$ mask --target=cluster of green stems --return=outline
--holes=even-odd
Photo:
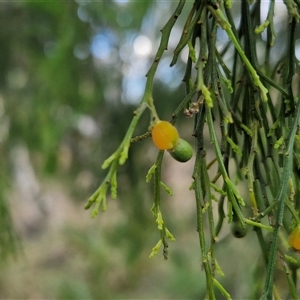
[[[263,299],[281,298],[274,279],[275,266],[279,253],[284,261],[284,248],[278,239],[284,239],[295,225],[300,223],[299,212],[300,205],[299,196],[299,180],[297,170],[300,166],[297,153],[300,147],[296,141],[300,136],[300,106],[294,93],[292,81],[295,72],[295,35],[299,20],[300,2],[297,0],[285,2],[289,19],[286,52],[276,63],[270,64],[272,48],[276,43],[274,20],[275,0],[270,1],[266,20],[261,25],[260,20],[261,3],[244,1],[240,3],[241,17],[240,25],[236,27],[232,14],[230,1],[221,2],[215,1],[195,1],[191,7],[170,65],[175,65],[182,50],[187,46],[189,51],[184,78],[186,89],[186,96],[173,113],[171,121],[174,125],[179,114],[192,107],[197,107],[194,116],[194,132],[196,151],[192,189],[194,190],[197,210],[197,224],[203,268],[206,276],[206,299],[216,299],[216,288],[228,299],[232,298],[217,279],[217,274],[222,273],[218,265],[215,253],[219,233],[225,220],[229,223],[236,223],[240,236],[244,236],[247,226],[255,229],[265,264],[265,274],[263,290],[253,292]],[[92,215],[97,215],[100,206],[105,211],[107,190],[111,188],[112,199],[117,196],[117,168],[127,160],[129,147],[132,142],[150,136],[149,132],[138,138],[133,138],[134,131],[144,111],[149,110],[152,120],[158,119],[153,98],[153,85],[157,67],[168,45],[171,32],[186,3],[186,0],[180,0],[173,14],[162,29],[161,41],[153,62],[148,72],[144,95],[139,106],[135,112],[127,133],[117,150],[103,163],[103,168],[109,168],[108,174],[98,189],[89,199],[86,208],[93,206]],[[175,240],[164,221],[161,209],[161,188],[171,195],[171,190],[162,182],[161,171],[164,151],[160,151],[156,161],[147,174],[146,181],[150,183],[152,176],[154,183],[154,202],[152,210],[160,234],[159,241],[152,250],[150,257],[154,256],[162,245],[164,257],[168,258],[168,240]],[[297,282],[296,269],[286,268],[289,297],[297,299]],[[264,44],[264,64],[259,66],[256,47],[258,41]],[[225,31],[229,41],[220,48],[217,44],[219,31]],[[213,148],[215,158],[211,163],[207,162],[206,152]],[[248,189],[247,197],[242,198],[235,181],[239,181],[239,187]],[[211,164],[218,164],[217,173],[213,175],[210,171]],[[266,31],[267,40],[263,43],[261,36],[262,31]],[[266,233],[270,233],[272,242],[269,248]],[[250,212],[245,213],[244,205],[252,208]],[[218,206],[218,216],[215,217],[214,205]],[[229,53],[232,61],[223,59]],[[231,172],[234,168],[238,171],[232,177]],[[209,138],[204,134],[209,131]],[[276,76],[280,71],[281,77]],[[208,230],[204,227],[208,224]]]

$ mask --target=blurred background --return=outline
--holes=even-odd
[[[159,239],[159,232],[151,212],[153,200],[152,184],[144,182],[147,171],[155,161],[157,152],[149,139],[132,145],[128,162],[118,171],[118,199],[108,201],[108,210],[92,219],[84,207],[88,198],[100,184],[107,172],[101,169],[102,162],[117,148],[125,133],[143,93],[146,73],[153,59],[161,36],[160,32],[178,1],[45,1],[2,1],[0,7],[0,151],[0,299],[202,299],[205,295],[205,279],[201,264],[200,248],[196,228],[196,216],[193,192],[188,189],[192,181],[193,160],[183,165],[174,161],[166,154],[164,162],[163,178],[173,191],[175,196],[164,195],[162,203],[164,219],[177,240],[169,246],[169,260],[164,261],[161,250],[156,257],[149,259],[151,250]],[[254,234],[250,232],[245,239],[233,239],[225,223],[217,247],[217,259],[226,277],[219,278],[235,299],[243,299],[253,291],[252,283],[255,266],[263,263]],[[182,80],[188,53],[184,50],[176,67],[169,68],[173,50],[178,41],[184,21],[193,0],[187,6],[172,31],[169,47],[157,70],[154,95],[160,118],[169,120],[173,111],[184,97],[185,90]],[[192,143],[193,120],[187,120],[182,114],[177,123],[181,135]],[[149,123],[149,115],[144,113],[135,135],[146,133]]]

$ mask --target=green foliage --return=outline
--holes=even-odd
[[[296,56],[296,41],[299,34],[299,1],[271,2],[266,6],[263,2],[181,1],[176,2],[134,1],[67,2],[61,1],[7,2],[0,7],[0,23],[5,30],[0,31],[0,151],[0,253],[2,261],[20,248],[14,225],[15,217],[11,217],[10,196],[19,170],[12,170],[14,148],[23,145],[29,152],[29,159],[41,183],[56,180],[55,190],[61,183],[80,207],[76,206],[76,222],[60,235],[49,236],[43,230],[43,250],[50,259],[42,258],[26,273],[27,265],[21,265],[22,272],[15,265],[0,272],[0,298],[36,297],[67,298],[176,298],[198,299],[241,298],[266,299],[297,298],[297,277],[299,258],[295,250],[288,249],[287,238],[292,228],[299,223],[299,122],[300,118],[299,91],[299,66]],[[195,158],[191,186],[195,204],[188,203],[185,196],[177,207],[167,199],[176,196],[176,187],[169,184],[168,165],[169,154],[160,150],[155,161],[153,146],[147,139],[149,125],[158,118],[171,120],[185,140],[193,135],[195,142]],[[144,70],[146,64],[150,67],[146,75],[144,92],[137,107],[126,93],[137,86],[126,84],[133,72],[130,66]],[[157,47],[156,53],[148,54],[153,62],[132,56],[133,42],[140,35],[148,36]],[[92,194],[84,208],[92,208],[92,216],[110,206],[112,210],[101,216],[100,227],[95,220],[85,229],[82,207],[88,193]],[[45,290],[28,291],[25,287],[13,290],[9,287],[18,285],[10,277],[10,270],[28,280],[34,286],[45,286]],[[41,251],[23,236],[25,249],[29,245],[33,256]],[[59,247],[63,244],[62,258],[58,255],[51,260],[51,250]],[[180,75],[183,79],[184,88],[173,88]],[[158,254],[162,251],[168,262],[162,266]],[[200,253],[194,234],[195,222],[200,246]],[[186,215],[185,206],[193,206],[193,213]],[[172,67],[160,75],[167,61]],[[167,12],[169,18],[165,25],[161,23]],[[274,15],[285,8],[285,15]],[[178,173],[183,169],[177,163]],[[143,118],[146,111],[151,117]],[[117,196],[121,201],[112,202]],[[190,121],[182,118],[183,113]]]
[[[300,123],[300,107],[297,96],[297,88],[293,86],[292,79],[296,72],[295,39],[300,7],[298,2],[285,3],[291,22],[285,52],[275,63],[271,63],[271,46],[275,46],[274,17],[274,1],[269,7],[266,21],[261,25],[259,20],[261,5],[258,1],[252,5],[246,2],[241,3],[241,21],[238,27],[234,24],[231,3],[201,2],[195,1],[190,10],[174,53],[170,66],[175,65],[182,50],[187,46],[189,53],[184,77],[187,95],[173,112],[172,119],[174,124],[182,108],[191,107],[186,111],[188,116],[195,115],[194,132],[197,152],[193,176],[197,215],[197,222],[203,267],[206,275],[206,298],[216,299],[215,287],[228,299],[232,299],[229,293],[216,278],[215,273],[216,268],[215,255],[216,241],[223,224],[225,199],[227,200],[227,218],[235,237],[244,237],[247,233],[246,224],[254,227],[261,245],[261,251],[266,258],[265,245],[262,230],[272,231],[272,242],[269,255],[265,261],[266,276],[260,299],[269,299],[281,297],[274,280],[275,264],[277,257],[279,233],[284,220],[286,225],[293,215],[296,222],[299,218],[295,208],[299,204],[287,204],[287,197],[294,199],[295,190],[290,185],[299,178],[293,172],[293,161],[294,143]],[[118,165],[123,165],[128,157],[128,152],[134,131],[143,112],[148,108],[153,121],[159,120],[153,96],[153,82],[156,71],[166,49],[168,49],[171,32],[186,3],[179,0],[179,4],[161,31],[162,35],[154,60],[148,72],[144,95],[122,142],[118,148],[104,163],[102,167],[106,168],[111,164],[108,175],[98,189],[102,189],[111,182]],[[149,171],[146,179],[147,183],[154,173],[154,200],[153,211],[161,238],[152,250],[150,257],[155,256],[162,245],[164,257],[168,258],[168,231],[161,210],[161,173],[163,154],[160,150],[154,166]],[[215,227],[215,214],[212,204],[211,189],[215,184],[218,180],[225,193],[221,193],[218,203],[219,221]],[[209,174],[206,159],[206,152],[211,142],[218,167],[216,174]],[[296,299],[296,277],[291,279],[287,270],[288,289],[292,298]],[[228,40],[222,48],[218,46],[218,36],[223,28]],[[94,194],[89,200],[86,209],[95,203],[94,213],[98,208],[98,204],[101,199]],[[234,183],[235,179],[248,190],[248,195],[243,197]],[[230,172],[234,164],[238,168],[244,170],[239,176],[231,176]],[[253,209],[248,218],[241,208],[246,204]],[[258,62],[258,56],[263,50],[264,60],[263,68]],[[267,29],[267,42],[263,41],[259,35]],[[225,59],[227,53],[233,54],[233,62]],[[270,174],[277,171],[277,178],[270,181]],[[260,162],[271,159],[271,163],[266,166]],[[209,142],[205,136],[206,125],[209,132]],[[209,234],[205,233],[205,222],[208,222]],[[269,219],[269,225],[260,224],[267,218]],[[284,214],[286,205],[291,214]],[[217,132],[221,132],[221,141],[217,136]],[[277,72],[281,72],[281,79],[276,76]],[[196,68],[195,76],[191,69]],[[283,125],[279,130],[277,123]]]

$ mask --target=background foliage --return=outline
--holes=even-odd
[[[169,212],[165,217],[177,241],[170,245],[169,261],[164,262],[162,255],[147,259],[157,239],[156,225],[150,210],[153,202],[152,186],[145,183],[145,174],[156,158],[157,152],[149,140],[133,144],[128,161],[119,170],[118,201],[109,201],[109,211],[91,220],[89,212],[83,210],[86,200],[97,187],[105,174],[101,167],[102,162],[120,144],[132,117],[132,113],[141,99],[147,72],[159,42],[161,29],[177,3],[173,1],[40,1],[2,2],[0,8],[0,22],[3,29],[0,33],[0,179],[0,247],[1,253],[0,298],[40,298],[81,299],[154,298],[201,299],[205,297],[205,278],[202,269],[196,226],[196,209],[192,193],[189,189],[194,161],[181,166],[166,156],[163,177],[174,193],[173,197],[165,196],[162,205]],[[262,284],[254,279],[263,260],[254,232],[250,231],[244,239],[233,239],[226,223],[220,233],[216,257],[226,276],[220,279],[234,299],[251,298],[255,287]],[[188,10],[184,10],[172,32],[168,50],[157,71],[154,93],[157,109],[161,118],[168,119],[184,96],[185,90],[182,82],[185,64],[182,58],[172,70],[168,67]],[[193,123],[181,115],[176,123],[182,136],[192,142]],[[284,34],[286,18],[278,26],[278,41],[274,52],[279,53]],[[150,116],[143,116],[136,133],[141,134],[147,130]],[[138,50],[140,45],[149,45],[142,51]]]

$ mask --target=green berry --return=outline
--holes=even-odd
[[[179,138],[179,139],[176,144],[169,152],[174,159],[180,162],[186,162],[191,159],[192,155],[193,155],[193,151],[192,147],[188,142],[183,139]]]
[[[242,226],[242,224],[237,220],[238,221],[233,221],[230,226],[230,230],[234,237],[239,238],[241,238],[245,236],[247,232],[247,228]]]

